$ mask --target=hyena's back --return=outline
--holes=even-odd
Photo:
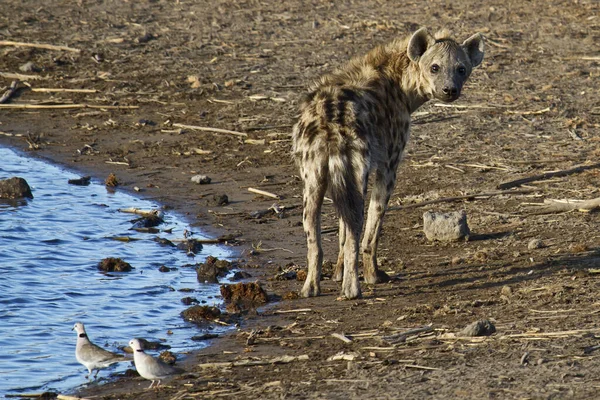
[[[301,107],[301,116],[293,131],[293,151],[305,184],[317,191],[322,184],[328,187],[336,209],[342,219],[355,220],[365,194],[363,184],[369,171],[381,164],[397,164],[401,152],[407,140],[410,120],[408,108],[404,103],[403,94],[391,83],[381,77],[370,64],[353,66],[355,71],[326,76],[305,98]],[[388,169],[392,165],[382,165]]]

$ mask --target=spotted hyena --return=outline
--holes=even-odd
[[[358,276],[359,241],[364,221],[364,208],[369,172],[374,170],[374,181],[362,245],[365,282],[372,284],[387,281],[389,277],[377,268],[376,251],[383,218],[396,180],[396,170],[409,137],[410,115],[424,103],[433,98],[450,103],[460,96],[462,87],[474,68],[482,62],[484,44],[481,34],[475,34],[461,44],[449,38],[444,31],[433,36],[423,27],[410,36],[375,48],[364,56],[356,58],[340,69],[321,78],[314,86],[303,101],[299,120],[293,129],[293,152],[298,164],[304,185],[303,204],[304,208],[303,219],[308,248],[308,274],[301,293],[304,297],[315,296],[320,293],[320,280],[323,255],[321,243],[321,206],[328,188],[339,218],[339,241],[340,249],[334,276],[335,281],[343,280],[342,295],[350,299],[360,297],[361,293]]]

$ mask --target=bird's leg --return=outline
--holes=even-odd
[[[153,380],[152,379],[150,386],[149,385],[148,389],[152,388],[153,384],[154,386],[155,381]]]

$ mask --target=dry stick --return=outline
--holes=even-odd
[[[340,340],[344,342],[345,343],[351,343],[352,341],[352,339],[351,339],[346,336],[342,334],[336,333],[332,333],[331,336]]]
[[[6,41],[0,41],[0,46],[8,46],[25,47],[29,47],[45,49],[50,50],[67,51],[79,53],[82,51],[76,48],[72,48],[65,46],[61,46],[45,44],[29,43],[22,42]]]
[[[574,210],[585,212],[589,212],[595,209],[600,208],[600,198],[596,198],[588,200],[580,200],[566,199],[562,200],[552,199],[545,199],[543,203],[547,205],[541,209],[534,212],[534,214],[547,214],[559,212],[566,212]]]
[[[0,72],[0,77],[11,79],[15,79],[23,81],[34,80],[40,80],[49,79],[46,77],[44,77],[36,75],[27,75],[15,73]]]
[[[53,105],[33,104],[0,104],[0,108],[28,109],[78,109],[82,108],[99,109],[138,109],[140,106],[104,106],[100,105],[78,104],[57,104]]]
[[[30,90],[33,92],[39,92],[50,93],[57,92],[76,93],[98,93],[98,90],[94,89],[76,89],[54,88],[31,88]]]
[[[600,167],[600,163],[593,163],[595,164],[577,166],[569,169],[549,172],[515,180],[501,183],[496,187],[499,189],[507,189],[521,185],[527,183],[540,180],[544,180],[555,177],[561,177],[569,175],[586,171],[586,170],[598,168]]]
[[[277,364],[285,364],[297,361],[305,361],[309,360],[309,355],[291,356],[283,355],[285,356],[276,357],[268,359],[257,360],[249,359],[235,361],[229,362],[222,362],[210,363],[198,364],[197,366],[201,368],[221,368],[226,367],[249,366],[255,366]]]
[[[176,123],[175,123],[171,126],[178,127],[183,129],[187,129],[203,131],[215,133],[222,133],[234,135],[243,137],[247,137],[249,135],[246,133],[240,132],[223,129],[217,128],[197,126],[191,125],[187,125]]]
[[[530,193],[534,191],[533,189],[521,189],[517,190],[512,190],[500,191],[477,193],[469,195],[458,196],[448,197],[416,203],[403,206],[393,206],[388,208],[387,211],[403,210],[404,209],[415,208],[438,203],[446,202],[450,202],[467,199],[475,199],[481,197],[490,197],[502,195],[517,194],[525,194]]]
[[[17,90],[18,86],[18,80],[14,80],[11,84],[9,88],[0,98],[0,104],[5,103],[12,97]]]
[[[426,325],[428,326],[424,326],[412,329],[399,333],[388,336],[381,337],[383,340],[392,344],[398,343],[405,342],[407,337],[415,334],[434,331],[431,325]]]
[[[276,194],[258,189],[250,187],[246,189],[250,192],[268,197],[270,197],[276,199],[280,199],[280,196],[276,195]]]

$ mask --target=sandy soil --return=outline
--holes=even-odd
[[[185,361],[189,372],[154,392],[138,377],[123,377],[83,393],[105,399],[278,398],[591,399],[600,394],[600,366],[593,348],[600,338],[598,290],[600,284],[598,214],[593,212],[535,214],[544,199],[591,199],[599,197],[597,166],[563,176],[529,182],[512,195],[474,196],[496,191],[502,182],[597,162],[600,120],[599,79],[600,4],[593,0],[476,1],[472,0],[308,2],[226,1],[27,1],[5,0],[0,4],[0,40],[68,46],[81,52],[14,46],[1,46],[0,73],[7,87],[18,73],[22,84],[7,104],[35,106],[86,104],[87,108],[29,108],[1,109],[0,143],[73,168],[101,183],[112,172],[121,181],[118,191],[140,189],[139,196],[160,202],[186,215],[198,229],[215,235],[236,235],[234,249],[250,267],[246,268],[276,300],[300,289],[302,282],[270,280],[280,268],[303,267],[305,253],[299,202],[301,187],[289,155],[291,129],[301,95],[311,80],[376,45],[421,27],[450,28],[460,40],[481,31],[488,41],[484,63],[471,77],[461,100],[447,108],[430,101],[414,119],[413,137],[390,205],[407,207],[388,213],[379,250],[383,268],[396,278],[391,283],[363,288],[364,299],[337,302],[338,285],[325,279],[322,297],[284,300],[244,316],[240,329]],[[428,243],[422,231],[422,215],[425,210],[447,211],[465,209],[473,235],[467,243]],[[496,334],[481,338],[459,338],[457,332],[480,318],[494,321]],[[269,208],[274,203],[291,207],[282,215],[251,219],[248,213]],[[326,259],[336,259],[336,230],[325,235]],[[396,343],[389,336],[430,324],[433,330],[409,335]],[[176,124],[228,129],[248,136],[192,130]],[[250,193],[248,186],[279,194],[280,201]],[[332,207],[325,206],[324,229],[336,226]],[[92,89],[96,92],[35,92],[40,88]],[[473,194],[472,198],[413,206],[424,201]],[[212,177],[211,185],[196,185],[189,180],[198,173]],[[214,196],[228,195],[229,205],[215,205]],[[331,335],[338,333],[350,338],[349,344]],[[33,70],[19,70],[27,61],[34,64]],[[289,363],[268,362],[283,355]],[[203,368],[199,364],[218,363],[231,363]]]

